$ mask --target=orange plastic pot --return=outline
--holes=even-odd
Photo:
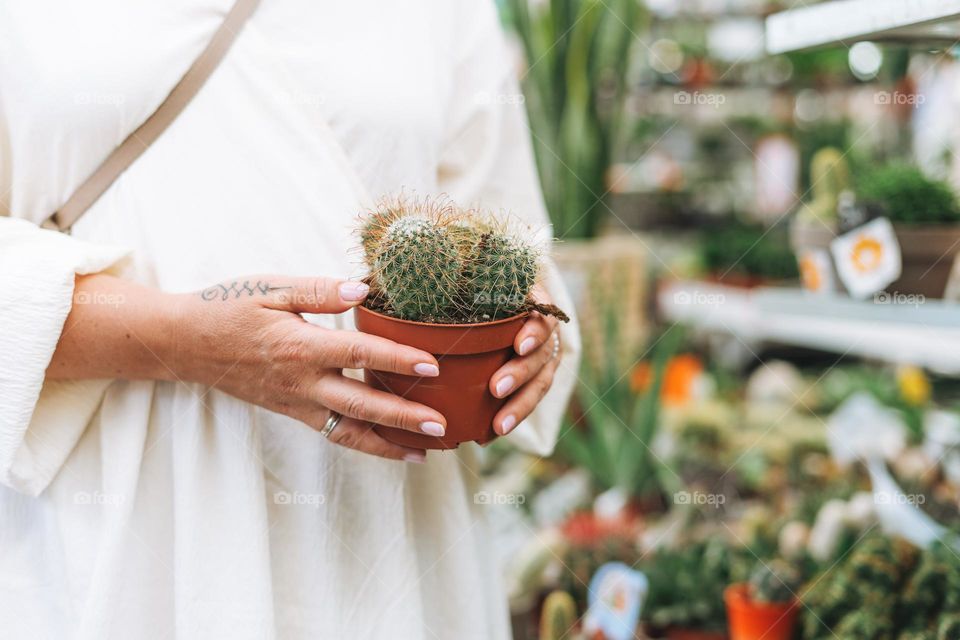
[[[477,324],[436,324],[408,321],[390,317],[360,306],[355,308],[355,323],[358,331],[379,336],[429,352],[438,359],[440,376],[428,378],[370,370],[363,371],[367,385],[437,409],[447,420],[445,436],[435,437],[394,428],[375,427],[376,432],[387,440],[404,446],[421,449],[454,449],[464,442],[488,443],[497,437],[492,425],[494,417],[506,401],[490,394],[489,382],[494,373],[513,356],[513,341],[527,317],[526,313],[506,319]]]
[[[727,587],[723,593],[727,612],[730,640],[792,640],[800,605],[797,600],[785,603],[762,603],[753,601],[750,597],[748,583],[737,583]]]

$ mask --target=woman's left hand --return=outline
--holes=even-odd
[[[509,361],[494,374],[489,383],[490,392],[497,398],[510,398],[493,420],[494,430],[501,435],[506,435],[532,413],[551,387],[560,359],[559,350],[554,348],[558,345],[557,319],[534,311],[518,333],[514,341],[514,349],[518,356]],[[537,288],[533,296],[538,302],[545,303],[551,302],[543,289]]]

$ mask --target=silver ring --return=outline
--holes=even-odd
[[[550,360],[556,359],[560,352],[561,347],[560,338],[558,334],[555,332],[551,335],[553,335],[553,348]]]
[[[320,433],[323,437],[328,438],[338,425],[340,422],[343,416],[340,414],[331,410],[330,415]]]

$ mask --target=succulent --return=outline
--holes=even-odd
[[[565,591],[557,590],[550,593],[544,602],[541,614],[539,640],[559,640],[573,636],[573,629],[577,619],[576,605],[572,596]]]
[[[768,563],[759,563],[751,575],[749,580],[751,597],[756,602],[773,603],[781,603],[793,600],[801,581],[800,573],[791,565],[781,560],[774,560]]]
[[[528,239],[532,234],[514,221],[495,217],[482,211],[461,209],[448,200],[409,200],[400,199],[383,201],[363,218],[359,233],[374,292],[373,300],[381,300],[382,311],[403,319],[427,322],[461,323],[486,321],[510,317],[534,306],[529,296],[537,280],[542,254]]]

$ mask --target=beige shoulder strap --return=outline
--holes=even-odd
[[[198,92],[222,60],[245,23],[259,5],[259,0],[237,0],[203,51],[153,114],[128,136],[76,190],[60,208],[43,223],[43,227],[66,232],[99,198],[112,184],[162,133],[176,118]]]

